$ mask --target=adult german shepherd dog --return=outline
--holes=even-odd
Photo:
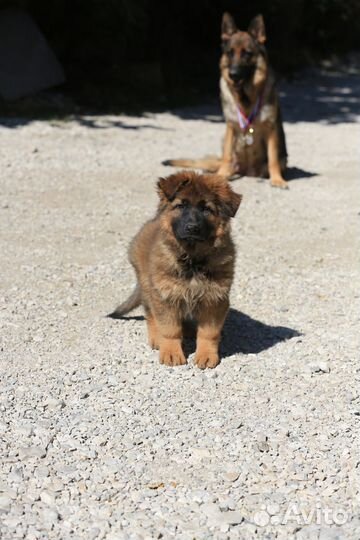
[[[262,15],[257,15],[251,22],[247,31],[239,31],[232,16],[226,12],[223,16],[221,36],[223,52],[220,63],[220,85],[222,108],[226,123],[226,130],[221,159],[213,158],[196,160],[182,159],[168,160],[163,164],[175,166],[198,168],[216,173],[229,179],[234,176],[246,176],[270,177],[270,182],[273,187],[287,188],[288,184],[283,177],[286,167],[287,156],[285,139],[274,75],[269,65],[267,53],[264,44],[266,40],[265,23]]]

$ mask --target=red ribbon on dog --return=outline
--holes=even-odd
[[[244,131],[248,128],[256,117],[261,107],[262,96],[257,99],[255,106],[248,117],[241,111],[240,107],[237,107],[237,112],[238,120],[240,128]]]

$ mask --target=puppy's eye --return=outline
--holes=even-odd
[[[203,210],[203,214],[206,215],[210,215],[214,214],[214,212],[213,208],[212,208],[208,206],[204,206]]]
[[[182,209],[186,207],[186,204],[182,202],[183,203],[179,203],[177,204],[172,208],[177,209]]]
[[[248,50],[244,50],[243,52],[242,50],[242,56],[246,59],[250,59],[252,55],[252,51]]]

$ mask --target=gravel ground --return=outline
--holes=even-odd
[[[359,235],[359,80],[350,75],[327,75],[281,87],[290,162],[290,191],[271,189],[268,184],[249,177],[235,181],[233,187],[245,197],[232,226],[238,254],[231,312],[225,326],[220,367],[203,372],[193,366],[193,344],[189,342],[190,364],[176,369],[159,365],[157,354],[147,347],[145,325],[139,309],[130,320],[116,321],[104,317],[131,289],[134,279],[126,254],[129,241],[145,219],[153,215],[156,204],[155,179],[172,171],[159,163],[169,157],[197,157],[218,152],[224,127],[216,105],[136,117],[124,116],[82,117],[66,122],[1,121],[1,181],[0,230],[2,261],[0,302],[1,350],[0,415],[1,452],[0,485],[0,539],[172,539],[360,539],[359,446]]]

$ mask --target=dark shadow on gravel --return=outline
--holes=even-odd
[[[306,74],[302,80],[299,76],[295,84],[287,83],[280,84],[280,100],[284,121],[289,123],[306,122],[320,122],[324,124],[330,124],[358,122],[360,114],[360,79],[358,74],[352,74],[341,72],[314,72],[313,76]]]
[[[179,107],[172,110],[166,111],[184,120],[198,120],[207,121],[213,123],[224,123],[224,119],[219,99],[212,101],[208,103],[195,106],[183,107]]]
[[[125,130],[137,130],[148,129],[162,131],[176,131],[172,128],[168,128],[152,123],[132,124],[106,116],[101,118],[91,117],[89,112],[89,116],[75,115],[71,114],[62,116],[46,117],[35,116],[27,118],[12,118],[0,117],[0,125],[7,128],[12,129],[25,126],[33,121],[41,120],[46,121],[53,125],[58,126],[66,125],[69,122],[75,122],[82,126],[97,129],[104,130],[110,128],[117,128]],[[146,120],[148,119],[144,116],[140,116]]]
[[[287,167],[285,172],[284,177],[287,181],[302,180],[318,176],[318,173],[304,170],[304,169],[296,167]],[[246,177],[236,174],[234,174],[229,180],[232,181],[238,180]],[[258,183],[265,183],[266,179],[263,177],[255,177]],[[162,164],[167,165],[166,161],[163,161]]]
[[[297,330],[286,327],[268,325],[234,309],[230,309],[229,313],[225,322],[220,349],[220,353],[222,358],[239,353],[246,354],[256,354],[272,347],[279,343],[301,335]]]
[[[285,177],[287,181],[290,181],[304,179],[313,177],[318,176],[318,173],[314,172],[307,171],[303,169],[296,167],[288,167],[286,168]]]
[[[114,320],[124,320],[124,321],[128,320],[141,321],[145,321],[145,317],[143,315],[125,316],[118,316],[113,314],[115,313],[111,313],[105,316],[108,318],[110,318]]]
[[[149,123],[137,124],[129,124],[119,120],[115,120],[111,118],[106,118],[106,122],[104,118],[102,118],[99,123],[98,119],[87,118],[80,116],[75,116],[71,119],[77,122],[81,125],[92,128],[101,129],[106,129],[116,127],[127,130],[151,129],[165,131],[175,131],[174,129],[162,127],[162,126]]]

